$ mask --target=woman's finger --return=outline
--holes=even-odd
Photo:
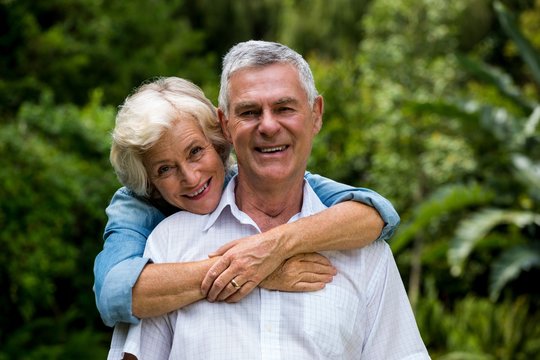
[[[228,259],[221,258],[211,267],[205,276],[202,282],[201,286],[201,290],[202,294],[208,297],[210,289],[213,288],[212,297],[215,299],[218,295],[232,278],[229,279],[221,278],[219,282],[215,282],[219,279],[218,278],[229,266]]]
[[[327,265],[332,265],[329,259],[322,255],[318,253],[307,253],[303,254],[296,255],[298,258],[298,260],[303,261],[317,263]],[[289,259],[295,259],[295,257],[293,257]]]

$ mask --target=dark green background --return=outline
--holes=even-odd
[[[155,76],[181,76],[196,82],[216,103],[221,58],[233,43],[253,38],[283,42],[304,54],[312,66],[318,87],[325,98],[324,127],[315,142],[309,170],[349,184],[372,188],[390,199],[402,217],[400,229],[390,242],[402,274],[426,345],[434,359],[534,359],[540,354],[539,276],[540,260],[540,134],[538,122],[540,81],[540,2],[531,0],[495,2],[488,0],[381,0],[199,1],[0,0],[0,334],[0,359],[105,359],[112,330],[101,323],[92,292],[94,258],[101,248],[106,205],[119,184],[107,159],[117,105],[141,82]]]

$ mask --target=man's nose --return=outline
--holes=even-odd
[[[279,120],[273,113],[269,111],[264,111],[261,116],[259,125],[258,130],[262,135],[270,137],[274,135],[278,132],[281,127]]]

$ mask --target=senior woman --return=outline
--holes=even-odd
[[[219,202],[224,185],[236,172],[236,167],[229,167],[230,145],[223,137],[217,118],[216,109],[197,86],[183,79],[168,77],[144,84],[125,100],[117,115],[111,151],[111,162],[123,187],[117,191],[107,209],[108,221],[104,234],[104,248],[96,258],[94,267],[96,303],[104,323],[110,327],[120,322],[137,323],[140,318],[158,316],[205,298],[210,301],[239,301],[258,285],[271,289],[286,291],[316,291],[331,280],[336,271],[325,258],[315,252],[363,247],[378,238],[389,239],[399,222],[399,217],[389,202],[371,190],[351,187],[308,173],[304,176],[325,205],[331,207],[321,213],[250,237],[234,241],[219,249],[208,249],[210,258],[188,263],[153,264],[143,254],[147,237],[155,226],[168,215],[180,210],[201,214],[211,213]],[[241,287],[233,281],[237,275],[249,281]],[[300,247],[314,253],[300,254],[296,250]]]

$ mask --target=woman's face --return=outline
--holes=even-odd
[[[143,162],[151,182],[164,200],[177,207],[196,214],[207,214],[215,209],[221,198],[225,174],[224,166],[219,155],[192,117],[186,115],[177,121],[143,157]]]

